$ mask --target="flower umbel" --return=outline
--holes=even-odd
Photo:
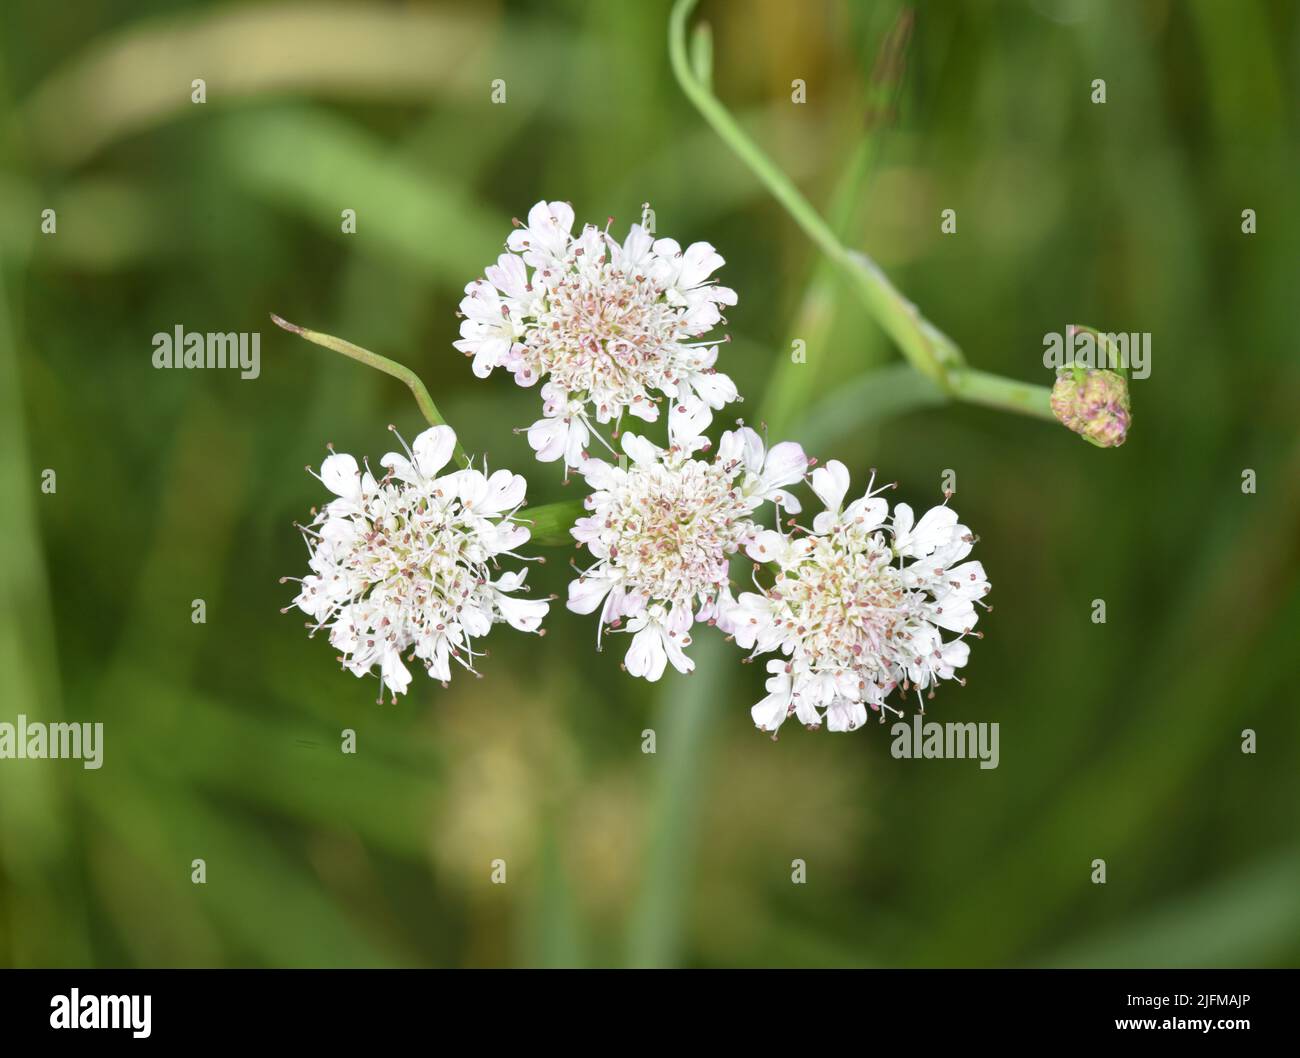
[[[722,320],[720,306],[736,304],[736,294],[708,278],[724,262],[709,243],[697,242],[683,249],[672,239],[655,239],[637,223],[621,244],[606,231],[589,225],[573,237],[574,210],[566,202],[539,202],[529,211],[528,222],[509,235],[507,249],[480,279],[469,284],[459,309],[464,318],[456,348],[473,358],[473,373],[484,378],[499,366],[509,369],[521,387],[542,381],[543,417],[528,428],[528,440],[542,462],[563,459],[568,467],[580,469],[595,424],[620,423],[625,412],[649,422],[657,420],[663,398],[693,408],[719,409],[738,398],[734,382],[714,369],[718,351],[716,340],[700,340]]]
[[[360,678],[378,666],[381,682],[395,696],[406,691],[411,679],[400,654],[413,647],[406,660],[419,660],[432,677],[446,683],[452,660],[474,672],[474,638],[485,635],[494,623],[504,622],[521,631],[538,632],[550,602],[513,597],[524,586],[525,571],[498,571],[497,560],[529,540],[529,530],[513,517],[525,499],[525,478],[502,469],[490,475],[468,466],[439,476],[450,460],[457,439],[449,427],[437,426],[420,433],[404,453],[390,452],[379,461],[386,472],[379,480],[350,455],[333,453],[324,460],[318,478],[335,496],[302,531],[308,547],[310,571],[293,603],[313,618],[312,635],[324,627],[344,666]]]
[[[752,516],[766,501],[797,513],[800,505],[783,487],[804,478],[809,462],[800,445],[786,442],[767,449],[758,434],[746,427],[724,433],[712,461],[694,457],[710,443],[701,434],[706,413],[678,405],[670,416],[670,448],[664,450],[632,433],[623,434],[622,446],[630,462],[626,469],[589,457],[579,468],[594,491],[585,502],[592,515],[578,520],[571,533],[597,561],[569,585],[568,609],[586,614],[600,608],[600,627],[619,628],[626,617],[633,637],[624,662],[629,674],[657,681],[670,661],[679,672],[690,672],[695,665],[683,650],[691,643],[690,629],[697,620],[730,630],[726,615],[735,604],[728,580],[729,558],[760,531]]]
[[[841,507],[849,485],[848,470],[834,459],[811,475],[811,486],[827,508],[815,518],[812,532],[763,531],[747,544],[746,553],[758,563],[771,564],[776,572],[771,586],[741,596],[729,615],[737,643],[757,655],[780,650],[786,658],[768,661],[767,696],[750,710],[758,728],[775,732],[791,713],[807,727],[849,732],[865,724],[868,708],[879,711],[894,688],[920,693],[949,678],[966,663],[969,651],[965,638],[977,622],[976,603],[991,589],[980,562],[963,562],[975,539],[947,505],[932,508],[917,521],[910,506],[898,503],[891,516],[888,503],[871,489],[846,507]],[[945,643],[941,632],[957,633]]]

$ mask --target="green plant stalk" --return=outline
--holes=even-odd
[[[400,380],[411,390],[423,416],[431,426],[449,425],[433,401],[421,379],[409,368],[397,362],[340,338],[296,325],[272,313],[271,318],[276,325],[313,343],[346,356]],[[457,458],[463,458],[465,454],[457,443]]]
[[[567,500],[523,509],[515,515],[516,520],[528,525],[531,534],[530,541],[540,546],[557,546],[572,545],[576,542],[569,531],[575,520],[585,514],[582,500]]]
[[[808,236],[830,260],[842,268],[868,309],[914,367],[959,399],[976,399],[979,404],[1050,419],[1049,390],[980,372],[976,381],[963,377],[964,360],[957,345],[921,315],[868,256],[843,246],[833,230],[777,165],[738,127],[728,110],[695,75],[687,53],[686,24],[698,0],[677,0],[670,15],[668,46],[671,66],[682,90],[716,132],[761,181]]]
[[[311,330],[289,322],[272,313],[271,318],[276,325],[313,343],[339,353],[400,380],[411,390],[424,417],[431,426],[450,425],[437,407],[419,376],[406,366],[335,336]],[[581,501],[562,501],[520,510],[515,518],[530,525],[532,542],[542,546],[559,546],[573,542],[568,529],[583,512]],[[455,450],[457,460],[468,463],[468,457],[458,439]]]
[[[796,314],[793,328],[786,336],[791,339],[802,338],[811,349],[826,349],[832,329],[834,315],[841,295],[841,273],[834,263],[824,256],[818,255]],[[762,399],[759,418],[777,432],[783,431],[802,409],[807,408],[810,394],[824,371],[824,358],[819,358],[810,363],[798,364],[789,356],[778,359],[769,379]],[[856,201],[871,169],[876,152],[874,138],[868,137],[859,142],[834,193],[830,212],[834,231],[846,231]]]
[[[1016,381],[971,368],[961,368],[948,372],[948,393],[963,401],[1055,421],[1050,405],[1051,391],[1045,387]]]

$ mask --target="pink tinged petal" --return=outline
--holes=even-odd
[[[640,436],[632,433],[624,433],[622,440],[622,447],[626,455],[636,464],[647,465],[658,462],[663,451]]]
[[[558,201],[549,203],[548,209],[550,222],[560,230],[567,234],[571,231],[575,218],[575,214],[571,205],[566,202]],[[537,210],[537,206],[530,213],[530,222],[533,214]]]
[[[504,253],[499,256],[497,265],[488,267],[485,271],[486,279],[508,296],[515,299],[524,299],[529,297],[527,268],[521,258],[513,254]]]
[[[842,521],[858,523],[861,530],[868,531],[877,527],[883,523],[888,514],[888,503],[879,497],[871,498],[864,497],[853,502],[845,509]]]
[[[787,513],[796,514],[800,513],[802,509],[801,502],[791,493],[783,489],[775,489],[770,493],[768,498],[773,502],[779,504]]]
[[[865,724],[867,717],[867,711],[862,703],[843,699],[835,699],[826,710],[827,729],[834,732],[844,732],[858,729]]]
[[[674,260],[681,252],[680,245],[674,240],[670,238],[662,238],[653,242],[652,249],[655,255],[666,260]]]
[[[663,635],[659,627],[652,622],[632,636],[632,641],[625,657],[625,666],[630,675],[653,682],[657,681],[663,674],[668,658],[665,648]]]
[[[895,506],[893,516],[893,526],[896,542],[907,539],[910,535],[914,520],[914,514],[909,504],[900,503]]]
[[[973,600],[981,598],[988,592],[990,586],[981,563],[977,561],[973,561],[960,564],[947,569],[942,579],[948,590],[945,595]],[[954,582],[958,587],[952,587]]]
[[[624,471],[598,458],[591,457],[583,462],[580,471],[587,482],[593,489],[601,491],[615,488],[625,479],[626,475]]]
[[[627,409],[630,414],[646,422],[655,422],[659,419],[660,413],[659,404],[648,401],[641,401],[630,404]]]
[[[504,552],[513,551],[525,544],[530,539],[531,531],[527,526],[510,522],[498,524],[495,533],[491,539],[484,537],[484,543],[494,555]]]
[[[689,639],[681,635],[665,634],[663,640],[668,660],[679,673],[685,674],[691,672],[695,667],[695,662],[684,653],[683,644],[688,643]]]
[[[492,624],[491,616],[475,607],[465,607],[461,612],[459,619],[466,634],[471,637],[480,637],[486,635],[490,632]]]
[[[527,482],[522,476],[503,469],[495,472],[488,478],[486,495],[474,508],[481,514],[496,514],[512,510],[521,504],[525,498]]]
[[[527,567],[518,571],[506,571],[495,581],[490,583],[499,591],[508,593],[517,590],[524,584],[527,572]]]
[[[783,535],[773,530],[762,530],[745,546],[745,553],[756,562],[763,563],[773,562],[783,565],[791,555],[790,545]]]
[[[824,504],[828,512],[837,513],[849,486],[849,473],[844,464],[837,460],[829,460],[825,466],[815,469],[811,476],[811,486],[814,492]]]
[[[496,367],[501,365],[509,356],[512,346],[511,341],[505,338],[491,338],[479,342],[477,347],[474,351],[471,366],[472,373],[479,378],[487,378]]]
[[[717,410],[738,399],[738,390],[733,380],[724,373],[701,373],[692,376],[691,384],[698,396],[713,409]]]
[[[476,512],[479,504],[486,496],[488,491],[487,479],[478,471],[471,468],[467,468],[449,474],[440,479],[440,486],[443,492],[456,496],[465,507]]]
[[[529,210],[527,227],[512,232],[506,242],[510,250],[524,253],[524,261],[536,265],[544,261],[561,257],[567,249],[575,213],[567,203],[557,202],[548,203],[543,201],[536,204]]]
[[[340,497],[355,501],[360,498],[360,473],[356,458],[347,454],[334,454],[327,457],[322,464],[320,474],[321,481],[331,492]]]
[[[393,471],[394,476],[403,481],[413,482],[418,480],[418,475],[414,467],[405,455],[391,452],[385,454],[380,460],[380,465]]]
[[[642,615],[647,607],[647,601],[643,595],[635,592],[629,592],[616,584],[607,598],[601,613],[601,622],[607,624],[624,617],[634,617]]]
[[[670,609],[665,626],[668,631],[680,636],[686,633],[691,627],[693,623],[693,618],[690,606],[682,603],[674,603]]]
[[[773,628],[771,603],[765,596],[747,592],[740,595],[738,605],[734,606],[728,615],[728,620],[737,643],[744,649],[752,649],[757,645],[760,651],[771,649],[780,638],[779,631]]]
[[[735,291],[730,288],[714,285],[707,288],[709,298],[716,303],[731,306],[737,304],[737,296]]]
[[[689,335],[701,335],[713,329],[722,319],[721,314],[716,305],[711,301],[702,301],[690,306],[680,320],[681,325]],[[667,292],[670,296],[673,291]]]
[[[967,556],[973,548],[973,535],[968,527],[959,524],[953,527],[952,536],[949,542],[941,547],[933,556],[933,565],[939,568],[947,568],[959,562]]]
[[[940,674],[947,678],[951,677],[955,669],[963,667],[967,664],[970,651],[969,645],[965,640],[957,639],[944,644],[941,650],[941,661]]]
[[[574,525],[570,530],[572,536],[581,543],[590,543],[598,539],[602,530],[603,524],[600,518],[593,516],[591,517],[577,519]]]
[[[527,440],[535,452],[538,460],[544,462],[555,461],[565,454],[569,426],[560,418],[544,418],[536,422],[528,429]]]
[[[625,241],[615,258],[618,263],[630,270],[640,268],[647,260],[651,253],[653,240],[649,233],[639,224],[633,224]]]
[[[712,414],[707,404],[697,399],[688,402],[674,404],[669,420],[669,432],[670,444],[688,452],[693,452],[700,446],[699,442],[712,420]]]
[[[591,614],[600,604],[615,583],[615,578],[592,575],[572,580],[568,586],[568,594],[567,607],[570,611],[581,614]]]
[[[919,556],[928,555],[951,539],[953,529],[957,522],[956,512],[945,506],[930,508],[917,524],[911,535],[911,550]]]
[[[935,625],[948,631],[961,633],[975,626],[978,620],[978,614],[970,600],[950,596],[935,603],[929,610],[927,617]]]
[[[540,626],[549,609],[549,602],[545,600],[517,599],[497,592],[496,597],[497,604],[506,621],[511,627],[524,632],[535,632]]]
[[[743,461],[744,443],[744,438],[740,430],[724,431],[720,438],[717,455],[718,461],[725,465],[739,460]]]
[[[781,442],[771,448],[767,454],[760,477],[765,489],[769,490],[794,483],[802,479],[807,470],[809,460],[801,445],[794,442]]]
[[[677,285],[682,289],[691,289],[703,283],[715,271],[725,263],[723,258],[717,253],[712,245],[706,242],[698,242],[689,246],[683,254],[681,264],[681,273]]]
[[[399,651],[391,647],[384,654],[381,665],[381,673],[383,681],[395,695],[405,693],[411,681],[411,675],[402,662]]]
[[[425,476],[431,478],[436,477],[450,459],[456,442],[456,435],[450,427],[443,425],[429,428],[418,435],[411,446],[419,469]]]
[[[714,621],[715,626],[725,634],[732,634],[736,630],[730,616],[736,608],[736,600],[731,591],[729,586],[724,585],[719,591],[715,600],[710,604],[701,608],[701,613],[697,616],[697,620],[706,622],[710,620]]]
[[[749,427],[743,426],[734,431],[736,439],[740,446],[738,455],[745,470],[757,474],[761,471],[765,453],[765,447],[762,439],[756,431]]]
[[[580,418],[574,417],[569,423],[566,439],[565,454],[566,465],[574,469],[580,469],[584,459],[584,453],[590,439],[590,433],[585,424]]]
[[[794,705],[794,715],[798,721],[806,727],[813,728],[822,727],[822,717],[815,702],[806,694],[798,694],[793,697]]]
[[[751,716],[758,729],[776,732],[788,715],[792,697],[792,684],[789,676],[784,671],[784,663],[777,661],[768,663],[768,670],[775,675],[766,682],[766,689],[771,693],[751,708]]]

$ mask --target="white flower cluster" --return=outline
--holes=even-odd
[[[450,460],[457,440],[451,428],[439,425],[422,432],[404,454],[388,453],[380,461],[386,472],[380,480],[348,454],[331,454],[322,464],[319,479],[335,496],[304,529],[311,573],[303,579],[295,604],[314,619],[313,632],[325,628],[345,667],[360,677],[378,667],[382,683],[394,696],[405,692],[412,678],[400,655],[411,647],[407,660],[419,660],[434,679],[450,679],[452,659],[472,672],[476,655],[473,639],[486,635],[494,623],[504,622],[521,631],[537,632],[550,602],[514,597],[524,584],[525,570],[494,573],[498,556],[520,557],[513,550],[529,540],[529,530],[513,518],[525,497],[526,479],[503,469],[489,475],[469,467],[440,475]]]
[[[751,709],[757,727],[775,732],[790,714],[811,729],[824,723],[830,731],[849,731],[864,725],[869,709],[880,710],[895,686],[920,694],[965,665],[970,651],[965,639],[977,622],[976,603],[991,589],[980,562],[962,562],[972,549],[973,535],[948,506],[933,507],[917,521],[910,506],[899,503],[891,515],[888,503],[871,490],[844,507],[850,477],[844,465],[834,460],[812,473],[812,487],[827,509],[815,517],[812,532],[762,531],[747,546],[748,556],[775,569],[771,585],[755,593],[742,593],[730,615],[737,643],[757,654],[780,651],[786,658],[769,661],[768,695]],[[956,634],[945,642],[942,632]]]
[[[596,561],[569,585],[568,609],[585,614],[600,608],[600,627],[619,627],[626,617],[632,638],[624,663],[629,674],[657,681],[669,662],[682,673],[695,667],[683,649],[691,643],[689,631],[697,621],[729,627],[728,615],[735,603],[729,584],[729,558],[761,531],[753,516],[765,502],[797,513],[800,505],[783,487],[803,478],[809,462],[800,446],[786,442],[766,450],[762,439],[747,426],[723,434],[714,459],[695,458],[695,453],[711,445],[702,435],[702,416],[678,405],[670,417],[670,446],[667,451],[632,433],[623,434],[622,445],[629,462],[626,469],[589,457],[579,469],[594,491],[585,502],[590,515],[578,520],[571,533]]]
[[[592,225],[573,236],[574,210],[564,203],[539,202],[483,279],[467,286],[458,349],[473,357],[475,375],[505,366],[522,386],[542,382],[543,417],[527,431],[539,461],[564,460],[592,489],[570,533],[591,560],[568,586],[568,610],[598,615],[597,647],[607,630],[631,633],[623,667],[633,676],[655,681],[671,666],[684,674],[695,668],[687,652],[696,624],[716,626],[754,656],[769,654],[767,695],[750,710],[757,727],[775,733],[790,715],[809,728],[854,731],[898,689],[921,696],[965,666],[981,599],[991,589],[980,562],[966,561],[975,538],[945,503],[916,518],[906,503],[891,507],[872,487],[848,505],[849,471],[836,460],[817,470],[798,443],[771,445],[744,424],[722,433],[715,453],[705,433],[716,410],[739,398],[732,380],[714,370],[718,345],[703,339],[737,297],[708,279],[723,261],[707,242],[681,248],[635,224],[622,245]],[[394,697],[412,680],[401,658],[418,659],[437,680],[449,680],[452,660],[473,672],[477,640],[497,622],[538,634],[550,602],[518,597],[525,575],[496,568],[528,538],[524,477],[502,470],[490,475],[469,465],[443,474],[457,442],[450,428],[438,425],[420,434],[406,452],[386,454],[380,480],[349,455],[330,454],[318,475],[335,497],[305,530],[311,570],[294,602],[328,634],[344,665],[360,677],[376,669]],[[668,448],[624,431],[617,463],[595,458],[587,451],[596,424],[621,424],[625,412],[652,423],[668,408]],[[789,488],[807,480],[825,507],[807,530],[783,518],[802,509]],[[755,562],[754,592],[732,593],[731,564],[742,552]]]
[[[659,417],[662,399],[692,409],[719,409],[738,398],[733,380],[713,369],[718,353],[716,341],[699,340],[722,321],[720,306],[736,304],[736,293],[709,280],[724,261],[708,243],[696,242],[684,250],[672,239],[654,239],[641,225],[633,225],[623,244],[591,224],[573,236],[574,210],[565,202],[539,202],[528,212],[528,223],[509,235],[507,249],[480,279],[469,284],[459,309],[464,318],[455,347],[473,358],[473,373],[484,378],[498,366],[510,370],[521,387],[542,381],[543,416],[528,429],[528,441],[542,462],[563,459],[569,468],[580,469],[596,423],[620,423],[625,412],[651,423]]]
[[[657,681],[670,665],[684,674],[695,667],[687,652],[696,623],[716,625],[755,655],[778,652],[784,656],[769,662],[768,696],[751,710],[758,727],[775,732],[790,714],[812,729],[855,730],[898,687],[921,694],[966,664],[978,600],[990,589],[979,562],[964,562],[974,538],[945,504],[916,521],[908,505],[890,506],[872,490],[843,508],[849,473],[836,460],[811,473],[812,488],[826,506],[809,530],[782,527],[781,513],[801,510],[787,487],[805,479],[812,463],[799,445],[788,441],[768,449],[748,426],[723,433],[715,456],[703,459],[712,412],[739,398],[732,380],[714,370],[717,344],[698,340],[721,321],[720,306],[736,304],[735,293],[709,281],[723,260],[707,242],[681,248],[634,225],[622,245],[592,225],[573,236],[574,210],[563,202],[538,202],[494,266],[466,289],[458,349],[472,357],[479,377],[503,365],[522,386],[542,381],[543,415],[527,432],[539,461],[565,460],[593,489],[571,534],[594,560],[569,584],[568,609],[599,614],[597,645],[606,629],[632,633],[623,665],[631,675]],[[620,466],[593,457],[587,451],[596,423],[620,423],[625,412],[653,423],[665,397],[671,409],[667,450],[634,433],[623,433]],[[734,597],[730,580],[730,560],[742,550],[768,572],[769,586]],[[772,504],[776,529],[764,529],[761,507]]]

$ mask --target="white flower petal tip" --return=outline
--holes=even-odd
[[[309,554],[309,568],[294,604],[313,619],[312,633],[324,630],[345,668],[361,677],[377,669],[381,685],[393,698],[407,692],[413,679],[405,663],[416,659],[435,680],[448,681],[453,661],[471,672],[483,651],[472,642],[501,622],[523,632],[539,633],[550,602],[513,595],[524,587],[525,570],[506,571],[493,578],[496,560],[526,542],[530,533],[513,517],[526,496],[525,478],[502,469],[490,475],[470,468],[443,473],[455,448],[456,436],[448,426],[435,426],[421,433],[403,453],[387,453],[380,462],[388,471],[378,482],[349,455],[331,454],[322,465],[321,480],[336,496],[303,531]]]

